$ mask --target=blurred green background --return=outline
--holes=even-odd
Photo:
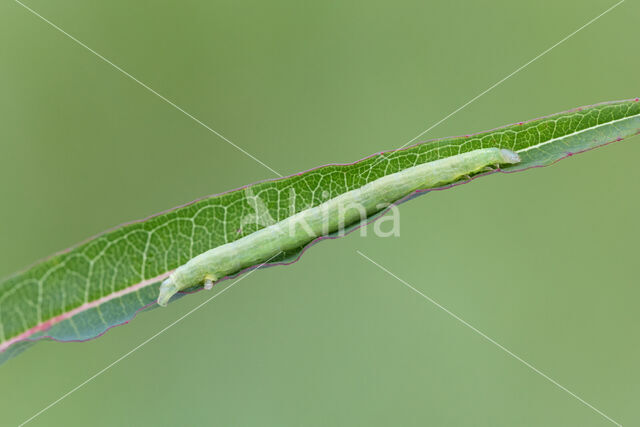
[[[362,251],[620,423],[639,425],[640,359],[637,271],[640,137],[568,159],[555,166],[513,175],[495,175],[449,191],[432,193],[401,206],[401,238],[350,237],[315,245],[297,265],[260,270],[34,420],[30,425],[406,426],[605,426],[611,423],[356,254]],[[347,1],[146,1],[28,0],[28,5],[282,174],[288,174],[330,162],[349,162],[380,150],[396,148],[612,5],[615,1]],[[10,0],[0,1],[0,228],[0,275],[4,276],[105,229],[201,197],[269,177],[273,174]],[[640,4],[629,0],[433,130],[422,139],[479,131],[587,104],[638,96],[637,20]],[[0,367],[2,425],[17,425],[212,295],[200,293],[146,314],[90,343],[41,343]]]

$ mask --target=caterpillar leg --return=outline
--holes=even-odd
[[[159,295],[157,300],[158,304],[162,306],[166,306],[173,295],[174,295],[181,290],[191,286],[179,286],[177,282],[180,282],[180,280],[176,280],[174,276],[175,272],[165,280],[162,283],[159,290]],[[217,277],[211,274],[205,276],[203,284],[206,291],[212,289],[214,283],[217,279]],[[193,286],[198,285],[195,282]]]

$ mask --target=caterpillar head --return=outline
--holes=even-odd
[[[521,160],[520,156],[516,153],[510,150],[505,149],[501,149],[502,161],[501,163],[514,164],[519,163]]]

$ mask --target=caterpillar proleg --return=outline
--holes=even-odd
[[[411,167],[375,180],[357,189],[349,191],[309,209],[301,211],[281,221],[274,223],[237,240],[211,249],[193,258],[175,270],[162,284],[159,291],[158,304],[165,306],[173,295],[181,290],[200,285],[210,290],[216,280],[244,269],[264,262],[279,253],[301,247],[318,237],[336,232],[364,219],[368,216],[418,190],[439,187],[456,181],[463,177],[482,171],[486,167],[520,162],[519,156],[513,151],[495,148],[486,148],[472,151]]]

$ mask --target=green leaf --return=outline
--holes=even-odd
[[[483,148],[497,147],[515,151],[523,159],[520,163],[506,167],[501,171],[510,172],[548,165],[568,156],[640,133],[640,101],[634,99],[585,107],[472,135],[429,141],[408,148],[377,154],[351,164],[324,166],[285,178],[266,181],[202,199],[143,220],[123,225],[49,258],[0,282],[0,362],[24,350],[35,340],[46,337],[62,341],[76,341],[94,338],[114,326],[128,322],[138,312],[155,306],[159,285],[171,272],[197,255],[215,247],[238,239],[276,222],[389,174],[420,164]],[[272,259],[269,265],[294,262],[308,244]],[[295,209],[291,210],[289,196],[292,188],[295,195]]]

